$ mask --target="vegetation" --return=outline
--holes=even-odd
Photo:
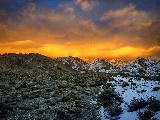
[[[151,97],[150,97],[147,102],[148,102],[148,109],[155,112],[160,111],[160,100],[155,99],[157,98]]]
[[[112,117],[120,115],[123,111],[121,107],[117,105],[114,105],[109,107],[108,106],[107,110],[110,116]]]
[[[98,100],[102,105],[106,107],[109,106],[114,105],[116,103],[120,103],[122,99],[120,96],[115,93],[113,89],[107,88],[109,89],[105,89],[104,92],[103,92],[99,95],[97,99],[98,99]]]
[[[79,72],[70,68],[68,64],[62,64],[61,60],[52,59],[42,55],[38,54],[15,54],[13,53],[11,54],[0,55],[0,119],[48,119],[83,120],[96,120],[100,119],[99,112],[98,110],[100,106],[103,106],[110,116],[112,118],[120,115],[123,111],[120,106],[123,101],[121,96],[115,92],[113,83],[114,79],[113,77],[119,73],[104,73],[89,71]],[[152,117],[152,112],[160,111],[160,101],[154,98],[151,98],[146,101],[142,99],[133,99],[128,107],[130,112],[139,110],[146,107],[147,111],[138,116],[142,119],[148,116]],[[126,82],[122,80],[118,83],[125,88],[124,89],[130,86],[130,82]],[[124,73],[120,76],[128,78],[129,74]],[[97,104],[91,103],[92,99],[96,100]],[[160,89],[157,87],[152,90],[157,91]]]
[[[14,119],[19,118],[19,114],[23,118],[29,119],[31,117],[34,119],[42,118],[46,118],[46,113],[50,118],[59,119],[62,113],[67,118],[71,120],[77,118],[77,115],[80,115],[81,120],[86,118],[84,117],[98,119],[98,115],[97,108],[91,104],[89,100],[97,94],[100,89],[99,83],[103,84],[101,77],[108,79],[110,78],[107,75],[94,73],[87,73],[53,72],[39,71],[31,70],[27,72],[25,71],[13,71],[9,70],[7,71],[0,72],[0,88],[1,92],[0,97],[3,104],[1,104],[1,118]],[[29,114],[31,115],[29,118]]]
[[[131,112],[136,111],[145,107],[146,105],[147,107],[147,102],[143,99],[133,99],[129,105],[128,104],[128,108],[129,110],[127,111]]]
[[[138,112],[138,118],[141,120],[151,120],[151,119],[154,115],[154,113],[152,111],[146,110],[142,112]]]

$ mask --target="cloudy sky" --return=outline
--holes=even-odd
[[[11,52],[22,53],[27,53],[34,52],[43,54],[51,57],[68,56],[73,56],[87,58],[94,58],[98,57],[107,58],[125,58],[125,59],[138,57],[139,56],[153,56],[160,57],[160,0],[0,0],[0,54]]]

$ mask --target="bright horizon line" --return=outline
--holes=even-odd
[[[123,56],[125,57],[117,57],[113,58],[107,57],[81,57],[69,55],[70,56],[51,56],[39,53],[33,52],[28,53],[16,52],[10,52],[6,53],[0,53],[0,55],[11,54],[18,54],[16,55],[20,54],[24,54],[22,55],[28,54],[26,55],[33,54],[39,54],[53,59],[56,58],[67,58],[71,57],[75,58],[79,58],[83,60],[88,61],[97,59],[108,60],[121,60],[128,61],[133,60],[139,58],[156,58],[160,59],[160,57],[150,56],[145,56],[131,57]]]

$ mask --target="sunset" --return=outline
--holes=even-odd
[[[33,52],[42,54],[46,55],[50,57],[69,56],[91,58],[95,58],[99,57],[104,58],[135,58],[141,56],[152,56],[159,57],[160,47],[160,37],[159,6],[160,4],[158,0],[151,1],[147,0],[137,1],[139,0],[110,1],[112,0],[67,0],[69,1],[61,0],[47,0],[43,1],[37,0],[1,0],[0,3],[1,7],[0,8],[0,53],[28,53]]]
[[[160,120],[160,0],[0,0],[0,120]]]

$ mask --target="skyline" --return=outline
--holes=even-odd
[[[50,57],[64,57],[69,56],[85,58],[121,58],[125,59],[134,58],[141,56],[149,56],[160,57],[160,15],[158,14],[160,11],[160,0],[154,0],[153,1],[147,0],[124,0],[120,1],[116,0],[69,0],[68,1],[62,0],[43,0],[45,1],[37,0],[0,0],[0,54],[13,52],[18,53],[38,53],[46,55]]]

